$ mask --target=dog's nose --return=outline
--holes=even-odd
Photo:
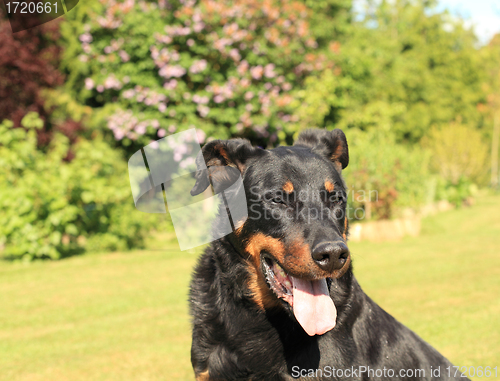
[[[341,242],[322,242],[314,247],[312,251],[312,257],[319,267],[327,272],[331,272],[342,268],[346,262],[349,256],[349,252],[348,248],[345,243]]]

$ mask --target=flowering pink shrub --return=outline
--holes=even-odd
[[[294,120],[289,106],[295,91],[300,88],[306,76],[332,65],[323,54],[317,52],[317,43],[309,26],[311,10],[301,1],[257,0],[237,0],[220,2],[216,0],[147,2],[143,0],[100,0],[100,4],[78,10],[62,29],[67,40],[75,43],[74,49],[67,49],[67,64],[72,66],[70,84],[83,103],[99,109],[101,126],[111,129],[116,139],[126,145],[133,143],[143,145],[168,134],[194,127],[204,130],[208,137],[226,138],[230,136],[241,136],[249,138],[262,145],[273,144],[290,136],[294,132],[287,129],[287,122]],[[85,20],[79,23],[74,19]]]

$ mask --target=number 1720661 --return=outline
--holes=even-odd
[[[29,13],[33,14],[35,13],[39,14],[46,13],[44,14],[58,13],[57,9],[58,3],[56,2],[52,4],[49,2],[44,3],[40,2],[37,3],[33,2],[15,2],[11,1],[11,2],[6,3],[7,9],[7,13],[14,14],[18,13],[20,14],[24,13],[25,14]]]
[[[469,366],[471,367],[463,366],[450,366],[446,368],[447,377],[456,377],[462,375],[462,377],[483,377],[487,378],[492,377],[498,378],[497,366],[495,367],[485,366],[487,367],[478,366],[480,367]]]

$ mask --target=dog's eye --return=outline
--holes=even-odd
[[[331,196],[329,200],[333,206],[343,205],[341,204],[344,202],[344,198],[342,196],[338,195],[333,195],[335,196]]]
[[[275,196],[272,200],[273,203],[277,204],[281,204],[286,205],[286,202],[282,196]]]
[[[282,192],[276,191],[278,192],[271,192],[273,191],[266,193],[264,196],[264,201],[277,205],[288,205],[288,196],[281,193]]]

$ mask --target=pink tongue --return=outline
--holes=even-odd
[[[329,295],[327,285],[325,279],[314,281],[309,281],[298,279],[292,276],[293,286],[293,311],[296,318],[299,323],[308,335],[312,336],[317,335],[321,335],[334,328],[336,323],[336,316],[337,314],[335,306]]]

